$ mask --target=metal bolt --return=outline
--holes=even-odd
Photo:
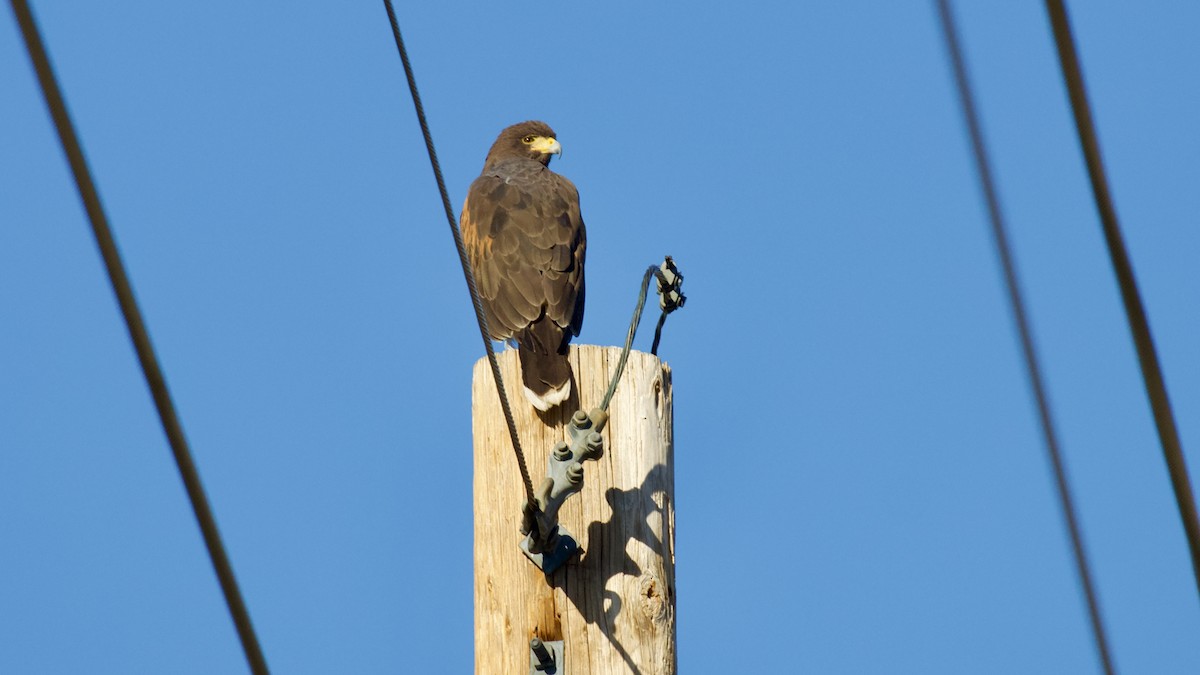
[[[548,670],[555,665],[553,656],[538,637],[533,637],[530,641],[530,647],[539,664],[538,669],[543,671]]]
[[[572,417],[572,424],[579,429],[585,429],[591,427],[591,421],[587,414],[581,410],[577,410]]]
[[[553,450],[553,457],[559,461],[565,461],[569,459],[572,454],[568,445],[565,441],[560,441],[555,446]]]
[[[566,477],[569,484],[573,486],[582,484],[584,477],[584,469],[581,463],[575,462],[566,468]]]

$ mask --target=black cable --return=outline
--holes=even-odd
[[[661,337],[661,332],[668,314],[665,311],[661,313],[656,325],[654,337],[653,339],[650,353],[655,356],[657,356],[657,350],[659,346]]]
[[[1136,349],[1144,382],[1190,551],[1193,570],[1197,585],[1200,591],[1200,523],[1179,436],[1147,318],[1140,296],[1129,256],[1126,249],[1109,188],[1066,9],[1060,0],[1046,0],[1046,6],[1052,28],[1081,146],[1084,154],[1095,201],[1114,272],[1117,278],[1127,319]]]
[[[164,378],[138,307],[100,200],[34,18],[25,0],[11,0],[11,5],[22,32],[26,46],[73,174],[128,330],[190,501],[252,672],[265,675],[269,672],[236,580]]]
[[[475,280],[444,181],[423,107],[418,91],[413,71],[401,34],[391,0],[384,0],[385,6],[405,73],[434,174],[471,298],[477,321],[510,435],[521,478],[523,482],[528,503],[535,504],[536,500],[530,475],[525,463],[514,418],[506,395],[499,367],[497,362]]]
[[[936,0],[947,49],[951,62],[990,219],[996,249],[1002,265],[1006,286],[1041,424],[1049,457],[1052,465],[1060,504],[1067,524],[1079,577],[1085,596],[1097,651],[1105,672],[1111,675],[1114,671],[1112,661],[1078,521],[1054,427],[1010,247],[971,90],[954,22],[948,0]]]
[[[658,271],[658,267],[650,266],[645,273],[641,284],[637,302],[627,334],[625,343],[617,366],[600,406],[601,410],[606,411],[618,385],[628,358],[644,307],[650,280]],[[655,348],[657,347],[658,336],[656,333]],[[662,322],[660,319],[659,325],[661,329]]]

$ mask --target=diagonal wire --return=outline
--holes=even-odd
[[[492,344],[474,276],[457,223],[437,157],[432,138],[418,91],[413,70],[401,34],[391,0],[384,0],[385,6],[405,73],[434,174],[471,298],[483,342],[511,439],[514,452],[529,505],[536,503],[533,486],[524,458],[512,411],[509,404]]]
[[[657,324],[650,354],[656,356],[663,326],[668,315],[673,311],[683,306],[685,299],[677,284],[683,279],[673,265],[671,258],[668,256],[664,265],[671,265],[670,269],[676,276],[677,281],[672,285],[659,266],[650,265],[644,273],[637,301],[619,361],[599,408],[606,412],[617,388],[627,362],[637,330],[639,326],[647,296],[649,283],[652,278],[657,278],[659,285],[659,293],[663,295],[663,308]],[[674,298],[668,301],[668,297]]]
[[[1066,9],[1061,0],[1046,0],[1046,6],[1056,43],[1058,54],[1106,243],[1120,290],[1128,322],[1136,349],[1146,389],[1190,551],[1193,571],[1200,591],[1200,523],[1181,444],[1147,318],[1137,286],[1129,255],[1126,249],[1109,189],[1098,141]]]
[[[982,188],[985,196],[995,244],[1002,266],[1007,289],[1040,419],[1048,454],[1052,465],[1060,503],[1068,529],[1079,577],[1085,596],[1097,651],[1105,672],[1111,675],[1114,670],[1090,569],[1053,422],[1013,260],[976,109],[955,26],[948,0],[937,0],[938,11],[966,122]]]
[[[651,265],[644,274],[635,308],[620,357],[612,378],[599,407],[602,411],[607,411],[609,405],[622,376],[643,311],[649,283],[658,271],[658,267]],[[663,311],[664,319],[667,313]],[[658,324],[661,329],[662,321]],[[658,336],[656,333],[656,347]]]
[[[126,273],[78,138],[76,134],[34,18],[25,0],[11,0],[11,5],[20,27],[50,112],[71,168],[138,358],[197,520],[251,671],[257,675],[264,675],[269,672],[231,566],[164,378]]]

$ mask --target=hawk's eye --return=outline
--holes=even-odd
[[[523,143],[528,144],[532,144],[536,138],[532,135],[527,135],[529,136],[526,136],[522,139]]]

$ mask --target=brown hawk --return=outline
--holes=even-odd
[[[583,319],[585,294],[584,273],[586,234],[580,211],[578,192],[572,182],[548,169],[551,155],[562,153],[554,131],[543,122],[528,121],[505,128],[490,149],[480,176],[470,186],[461,216],[461,229],[492,339],[516,342],[525,394],[535,408],[545,412],[570,396],[571,373],[567,358],[569,340],[579,334]]]

